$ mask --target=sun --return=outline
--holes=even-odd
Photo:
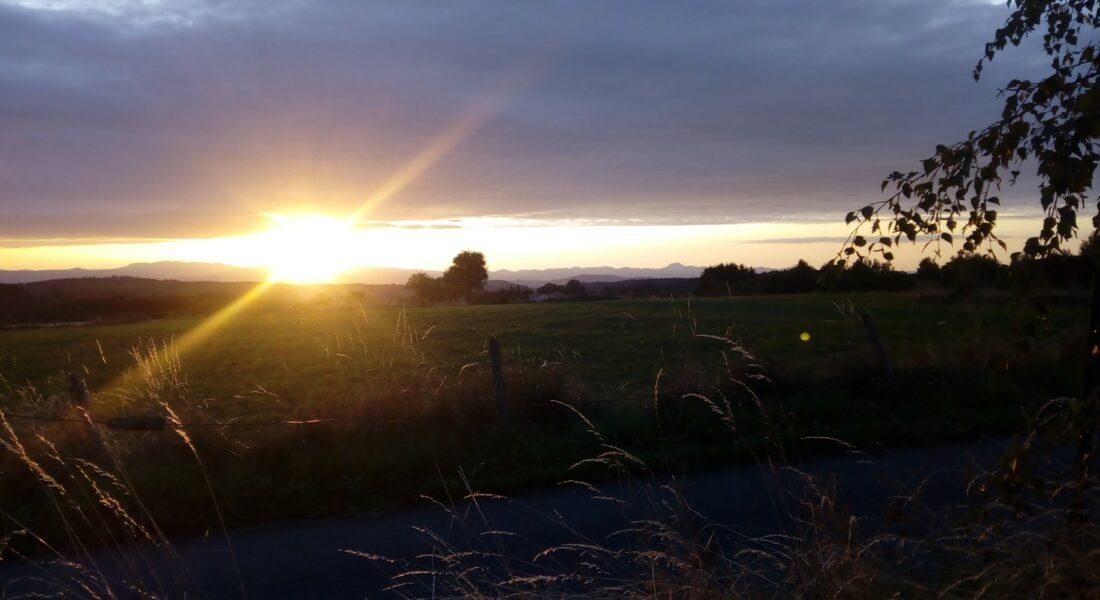
[[[272,223],[270,229],[255,235],[253,239],[260,263],[269,269],[271,281],[303,284],[331,282],[343,272],[361,263],[357,230],[351,220],[316,214],[285,214],[265,213]]]

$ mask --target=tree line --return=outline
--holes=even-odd
[[[958,295],[968,295],[985,290],[1034,289],[1087,290],[1091,286],[1092,268],[1092,243],[1085,243],[1080,254],[1055,253],[1042,257],[1014,256],[1009,264],[1002,263],[987,255],[956,255],[942,265],[930,258],[923,259],[914,273],[895,270],[890,263],[864,258],[848,263],[829,261],[817,269],[801,259],[793,268],[768,271],[758,271],[743,264],[724,263],[708,267],[702,273],[694,292],[695,296],[719,296],[824,292],[899,291],[921,289],[941,290]]]
[[[256,283],[242,282],[204,282],[148,279],[123,276],[72,278],[17,284],[0,284],[0,325],[46,323],[94,322],[120,322],[183,317],[205,317],[218,311],[254,289]],[[393,304],[407,300],[407,291],[396,285],[366,285],[342,284],[304,289],[288,284],[276,284],[268,288],[248,306],[252,312],[292,310],[336,304]]]
[[[251,284],[238,284],[228,283],[212,285],[201,282],[165,282],[124,277],[53,280],[26,284],[0,284],[0,323],[8,324],[101,321],[123,322],[136,320],[208,315],[231,303],[250,288]]]

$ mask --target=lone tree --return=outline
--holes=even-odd
[[[1098,161],[1100,130],[1100,54],[1096,33],[1100,27],[1099,0],[1009,0],[1012,11],[1004,25],[997,29],[972,73],[975,79],[981,78],[983,66],[1009,45],[1019,46],[1028,35],[1042,33],[1043,49],[1051,60],[1049,73],[1041,80],[1012,79],[1002,91],[1004,102],[1001,118],[983,129],[970,132],[964,141],[937,146],[933,155],[921,161],[921,169],[907,173],[893,172],[882,182],[882,190],[893,188],[890,197],[847,214],[846,223],[857,223],[842,251],[841,261],[880,252],[887,261],[894,257],[889,249],[903,238],[913,241],[924,234],[939,254],[942,242],[953,246],[956,235],[961,237],[960,255],[983,250],[993,253],[995,243],[1005,250],[1007,246],[995,234],[1000,199],[996,195],[1003,181],[1013,185],[1025,163],[1033,160],[1037,167],[1039,204],[1046,213],[1037,235],[1027,240],[1022,252],[1028,256],[1038,256],[1061,250],[1078,229],[1077,213],[1087,208]],[[1094,226],[1100,226],[1100,206],[1092,218]]]
[[[409,277],[406,284],[422,301],[431,303],[452,299],[471,299],[475,292],[481,291],[488,276],[484,255],[479,252],[463,251],[454,257],[452,264],[439,279],[422,272],[415,273]]]
[[[474,292],[482,290],[485,282],[488,278],[485,259],[483,254],[479,252],[463,251],[454,257],[452,264],[444,273],[442,279],[444,287],[449,290],[453,298],[470,298]]]

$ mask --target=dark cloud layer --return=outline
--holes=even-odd
[[[989,121],[997,112],[996,86],[1009,76],[1036,69],[1033,55],[1019,50],[994,63],[981,84],[971,82],[969,72],[1006,8],[975,0],[888,0],[657,2],[233,2],[183,2],[171,11],[104,9],[74,1],[69,10],[43,10],[27,5],[0,7],[0,235],[116,235],[148,236],[202,234],[238,230],[259,211],[300,204],[336,211],[353,209],[438,134],[487,99],[505,98],[501,109],[465,142],[370,216],[379,219],[431,219],[492,214],[663,222],[707,222],[821,217],[874,197],[885,172],[910,168],[938,142],[950,141]],[[186,215],[161,223],[133,213]]]

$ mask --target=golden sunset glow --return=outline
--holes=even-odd
[[[825,588],[846,596],[983,595],[1100,597],[1100,476],[1091,470],[1100,432],[1100,219],[1090,209],[1100,157],[1100,0],[794,0],[783,2],[408,2],[388,0],[0,0],[0,588],[0,600],[17,597],[452,597],[513,595],[594,597],[779,595]]]
[[[363,257],[358,255],[354,225],[350,221],[329,216],[315,214],[299,215],[268,214],[273,226],[268,230],[254,235],[237,238],[241,248],[236,249],[239,254],[253,256],[256,263],[269,269],[271,281],[294,283],[321,283],[331,281],[342,272],[357,264],[361,264]],[[234,249],[228,247],[227,252],[232,253]]]
[[[0,247],[0,269],[34,268],[39,269],[66,268],[79,263],[91,268],[117,268],[133,262],[184,261],[219,263],[241,267],[259,267],[283,282],[359,281],[352,270],[361,267],[443,270],[456,253],[473,247],[486,253],[491,269],[553,268],[563,265],[653,267],[676,261],[693,266],[732,261],[773,268],[789,267],[804,258],[816,266],[835,255],[842,240],[832,222],[802,223],[782,222],[676,226],[601,225],[499,218],[395,222],[380,224],[350,223],[346,217],[320,213],[268,214],[269,228],[247,235],[192,239],[100,244],[56,244],[47,242],[33,247]],[[1032,218],[1005,216],[999,224],[1002,237],[1014,248],[1032,231]],[[902,245],[897,250],[896,268],[912,270],[923,255],[920,246]]]

